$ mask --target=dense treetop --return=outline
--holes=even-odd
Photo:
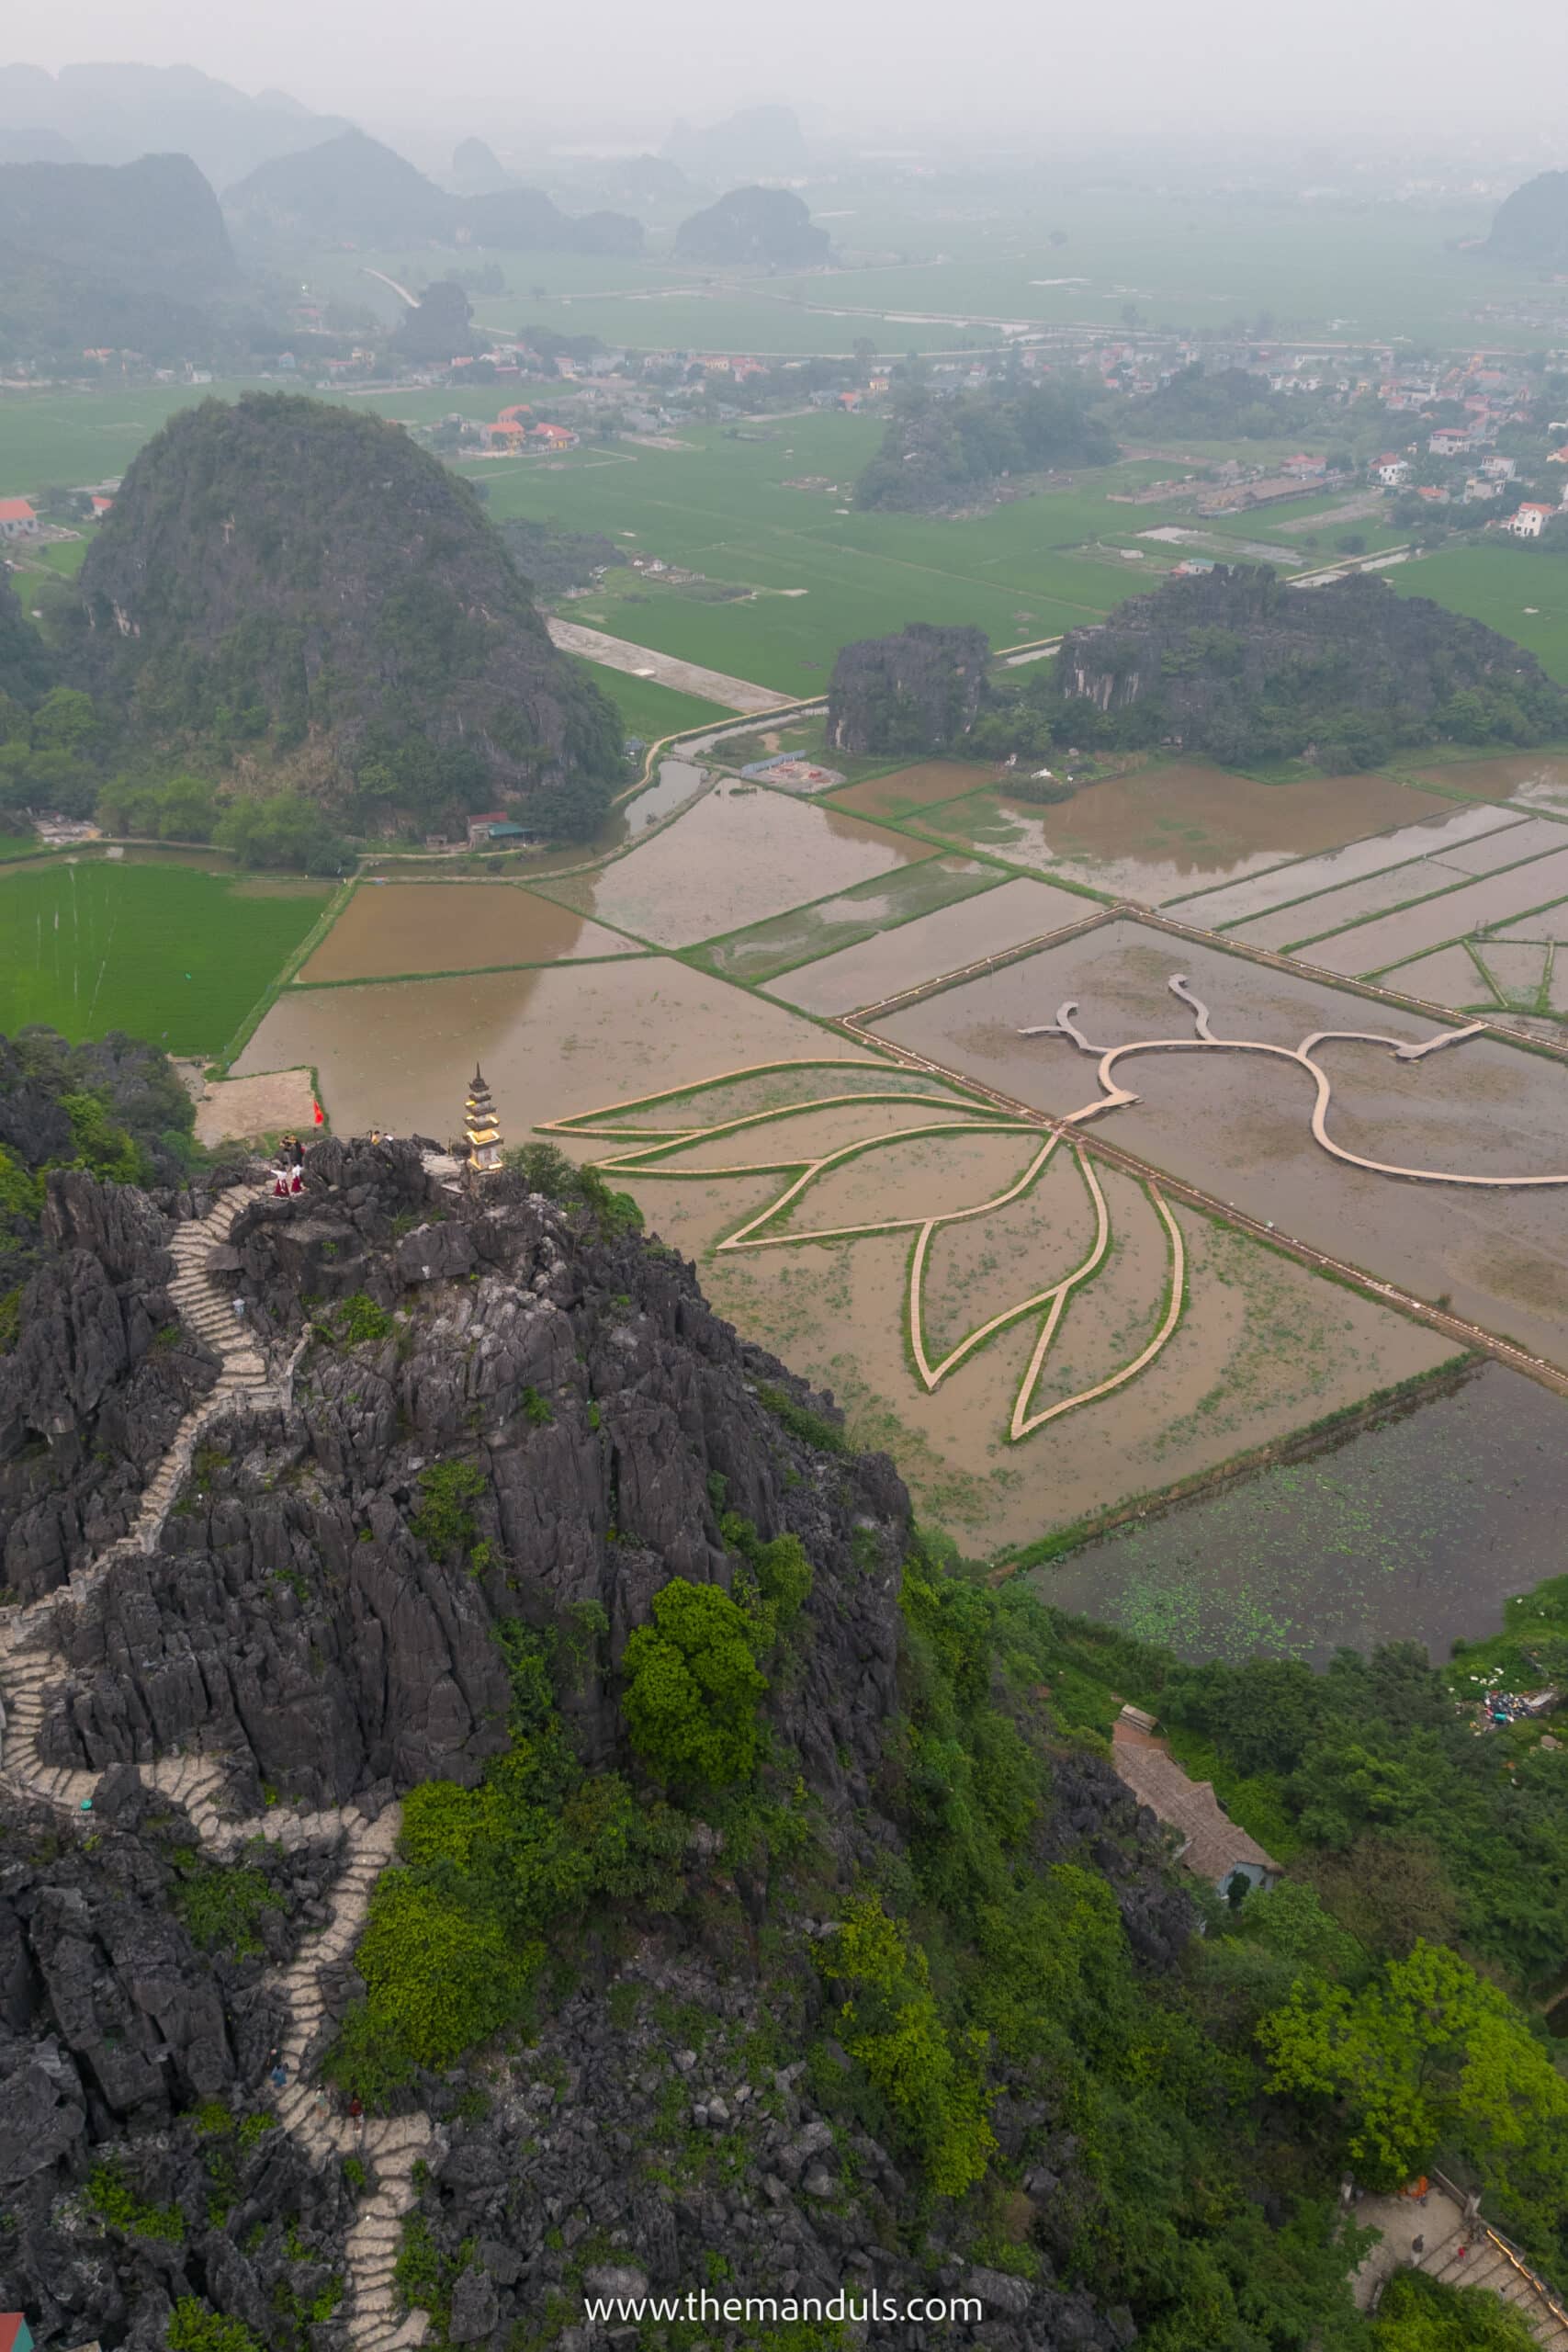
[[[900,389],[878,453],[855,482],[855,500],[860,507],[933,510],[964,506],[989,495],[1002,478],[1067,467],[1111,463],[1117,454],[1116,442],[1075,389],[1011,383],[972,393],[943,397],[918,379]]]

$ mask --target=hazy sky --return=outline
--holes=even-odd
[[[71,61],[186,62],[253,91],[273,85],[320,108],[428,129],[437,142],[457,123],[493,137],[562,112],[579,128],[595,119],[657,147],[677,112],[704,118],[765,96],[818,104],[844,122],[948,121],[980,137],[987,124],[1039,138],[1127,124],[1182,141],[1227,122],[1252,139],[1275,128],[1331,135],[1353,124],[1404,146],[1428,131],[1489,123],[1511,127],[1522,146],[1557,132],[1568,165],[1568,10],[1560,0],[1495,0],[1482,13],[1458,0],[1317,0],[1310,10],[1272,7],[1262,0],[800,0],[762,7],[754,0],[594,0],[584,7],[526,0],[465,0],[444,7],[397,0],[53,0],[32,15],[28,60],[55,69]]]

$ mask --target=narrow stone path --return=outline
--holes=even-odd
[[[430,2322],[424,2311],[400,2313],[393,2282],[402,2217],[418,2198],[413,2167],[435,2144],[429,2116],[355,2120],[335,2113],[310,2076],[327,2034],[321,1970],[346,1959],[363,1926],[375,1882],[395,1851],[401,1808],[388,1805],[372,1820],[355,1805],[306,1814],[278,1809],[238,1818],[226,1808],[227,1773],[222,1758],[174,1754],[138,1766],[142,1781],[184,1807],[204,1847],[220,1859],[256,1837],[288,1848],[340,1836],[344,1865],[331,1894],[329,1921],[306,1938],[293,1961],[269,1975],[289,2018],[278,2053],[288,2079],[275,2099],[279,2121],[318,2163],[358,2158],[370,2184],[346,2239],[348,2337],[358,2352],[399,2352],[422,2344]],[[52,1766],[38,1753],[48,1692],[68,1671],[54,1634],[57,1603],[85,1600],[118,1556],[153,1553],[207,1427],[236,1411],[288,1405],[294,1360],[276,1377],[231,1299],[214,1288],[206,1270],[211,1251],[226,1240],[241,1212],[265,1188],[253,1184],[226,1193],[204,1218],[182,1225],[169,1245],[176,1267],[168,1287],[184,1324],[218,1353],[222,1366],[215,1388],[186,1415],[127,1534],[75,1572],[65,1587],[0,1618],[0,1786],[81,1818],[89,1813],[100,1774]]]
[[[1363,2198],[1351,2216],[1359,2226],[1376,2228],[1382,2235],[1353,2276],[1352,2295],[1359,2309],[1374,2310],[1387,2281],[1398,2269],[1415,2267],[1451,2286],[1488,2290],[1520,2312],[1543,2352],[1568,2352],[1568,2310],[1500,2234],[1461,2204],[1459,2195],[1433,2184],[1423,2204],[1397,2195]]]

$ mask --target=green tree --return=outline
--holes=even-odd
[[[1343,2123],[1351,2157],[1371,2186],[1391,2188],[1430,2162],[1438,2149],[1452,2149],[1479,2170],[1524,2240],[1551,2259],[1568,2193],[1568,2086],[1517,2010],[1452,1951],[1418,1941],[1407,1958],[1392,1961],[1357,1993],[1314,1973],[1300,1981],[1284,2007],[1260,2021],[1257,2034],[1269,2060],[1269,2087],[1311,2104],[1329,2102]]]
[[[626,1645],[623,1663],[626,1683],[621,1705],[632,1744],[652,1770],[674,1785],[729,1786],[751,1776],[761,1745],[756,1706],[769,1687],[756,1662],[760,1628],[719,1587],[672,1579],[653,1600],[653,1623],[637,1628]]]
[[[1485,2289],[1453,2288],[1416,2270],[1397,2271],[1387,2284],[1368,2335],[1371,2352],[1533,2352],[1537,2341],[1525,2315]]]

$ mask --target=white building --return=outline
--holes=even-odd
[[[1521,504],[1506,521],[1504,527],[1520,538],[1539,538],[1547,522],[1554,517],[1559,510],[1547,503],[1540,502],[1526,502]]]
[[[0,498],[0,537],[9,539],[38,536],[39,529],[39,518],[28,502],[25,497]]]

